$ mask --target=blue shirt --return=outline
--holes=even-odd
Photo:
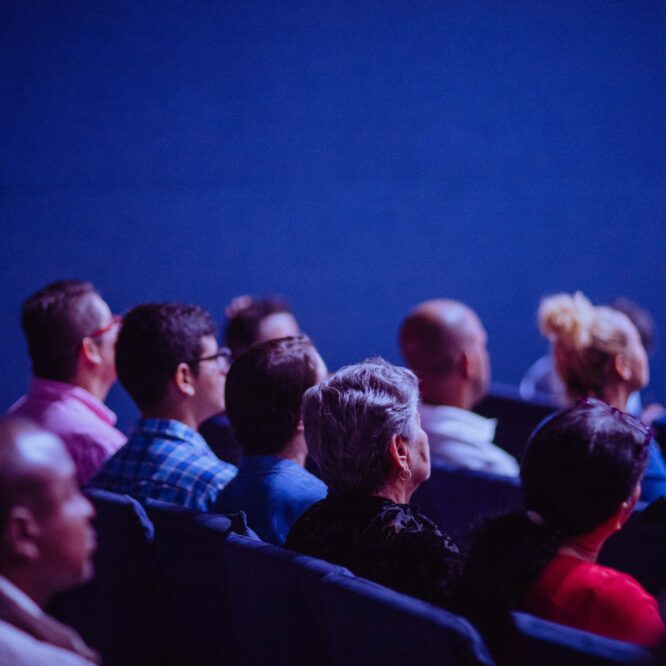
[[[666,495],[666,464],[659,445],[654,439],[649,444],[647,467],[642,482],[642,490],[640,500],[643,502],[651,502],[663,495]]]
[[[128,494],[139,499],[151,498],[202,511],[209,511],[222,489],[236,474],[237,468],[218,459],[212,452],[202,437],[183,423],[175,420],[139,419],[126,444],[107,461],[91,482],[91,486],[118,493]]]
[[[274,456],[256,456],[243,457],[237,477],[224,489],[215,505],[215,510],[222,513],[234,513],[242,510],[246,513],[249,525],[263,540],[276,545],[283,545],[291,526],[312,504],[326,497],[328,489],[323,482],[299,465],[292,461]]]

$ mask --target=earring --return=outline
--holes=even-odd
[[[400,471],[398,476],[400,480],[405,481],[405,482],[410,480],[412,476],[412,472],[409,468],[405,466]]]

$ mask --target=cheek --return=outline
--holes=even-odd
[[[49,560],[53,567],[54,573],[54,578],[59,578],[63,581],[63,585],[67,586],[81,582],[89,578],[92,573],[92,557],[95,543],[92,531],[85,520],[77,517],[64,518],[53,531],[49,540],[44,546],[50,553]]]

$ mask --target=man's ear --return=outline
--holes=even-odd
[[[82,342],[80,348],[80,356],[87,365],[98,365],[102,363],[102,358],[97,345],[91,337],[85,337]]]
[[[458,365],[460,372],[463,377],[468,378],[472,377],[475,371],[474,361],[468,351],[462,350],[460,354]]]
[[[304,431],[304,424],[302,418],[299,418],[299,420],[296,427],[296,432],[299,433],[303,433]]]
[[[183,395],[194,396],[196,391],[193,381],[194,379],[194,375],[191,367],[186,363],[180,363],[177,367],[173,378],[177,388]]]
[[[40,532],[39,525],[32,511],[26,507],[20,506],[15,506],[11,510],[7,520],[3,536],[6,544],[9,550],[14,556],[24,560],[28,560],[33,561],[39,558],[40,554],[39,546],[37,542]]]

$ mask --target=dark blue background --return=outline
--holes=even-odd
[[[553,291],[582,289],[598,303],[624,293],[650,308],[666,332],[664,253],[666,3],[629,1],[301,2],[4,2],[0,16],[2,280],[0,346],[0,404],[6,406],[26,389],[30,371],[18,323],[19,305],[26,295],[57,277],[82,277],[92,280],[117,312],[145,300],[177,299],[202,303],[221,320],[224,306],[236,293],[285,294],[332,368],[377,352],[397,361],[396,329],[404,313],[416,302],[439,294],[459,298],[476,308],[488,328],[495,380],[513,383],[546,347],[535,326],[538,298]],[[662,344],[653,360],[653,394],[666,400],[666,345]],[[109,400],[126,426],[134,410],[118,388]]]

